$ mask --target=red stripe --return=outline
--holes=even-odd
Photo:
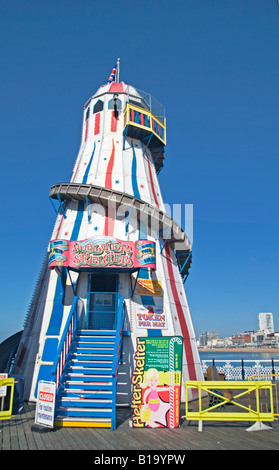
[[[114,111],[112,111],[111,122],[111,132],[116,132],[117,128],[117,120],[114,114]]]
[[[151,167],[149,158],[147,158],[148,162],[149,172],[151,185],[152,191],[156,206],[158,207],[156,208],[159,208],[159,204],[157,198],[154,185],[152,175]]]
[[[100,115],[101,117],[100,113],[97,113],[95,116],[95,122],[94,131],[94,135],[95,135],[99,134],[100,130]]]
[[[112,145],[113,145],[111,154],[107,169],[105,181],[105,187],[109,189],[112,189],[112,172],[114,163],[115,149],[114,140],[112,140]]]
[[[182,333],[187,365],[189,374],[189,380],[196,380],[196,372],[194,362],[193,354],[188,329],[183,310],[179,297],[174,276],[171,258],[168,243],[165,243],[165,251],[167,263],[167,267],[170,280],[170,284],[173,296],[180,325]]]
[[[114,212],[111,208],[107,207],[105,209],[105,220],[104,231],[104,235],[109,236],[113,236],[114,226],[115,216]]]
[[[85,136],[85,140],[84,138],[85,142],[87,140],[88,128],[88,119],[86,122]]]
[[[114,223],[114,219],[115,219],[113,210],[108,207],[106,207],[105,212],[105,218],[104,235],[111,236],[113,235]],[[112,173],[114,162],[115,152],[115,148],[114,139],[112,139],[112,150],[110,158],[108,165],[107,170],[105,181],[105,187],[109,189],[113,188],[112,187]]]

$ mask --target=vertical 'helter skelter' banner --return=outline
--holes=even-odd
[[[133,427],[175,427],[179,426],[181,383],[183,341],[182,337],[178,336],[172,337],[143,337],[137,338],[137,347],[135,355],[135,368],[132,375],[132,383],[133,387],[132,396],[132,407],[134,411],[133,418]]]

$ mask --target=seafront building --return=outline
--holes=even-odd
[[[164,108],[150,95],[119,80],[119,66],[113,71],[108,83],[100,87],[84,106],[81,144],[70,181],[52,185],[50,195],[57,217],[20,340],[12,372],[25,380],[25,400],[37,401],[39,383],[56,380],[57,390],[56,424],[63,426],[115,426],[115,405],[130,405],[139,387],[135,380],[144,382],[145,373],[139,364],[134,376],[135,358],[142,364],[140,357],[148,340],[149,347],[155,347],[153,359],[168,341],[170,354],[170,367],[160,373],[160,379],[169,384],[170,394],[177,389],[173,379],[174,366],[180,366],[174,349],[181,345],[181,374],[179,384],[189,379],[204,380],[191,317],[184,286],[192,262],[192,250],[190,240],[180,226],[166,213],[158,177],[164,165],[166,138],[166,121]]]
[[[259,330],[262,330],[267,332],[268,333],[274,333],[274,327],[273,314],[271,313],[260,313],[258,314],[259,326]]]

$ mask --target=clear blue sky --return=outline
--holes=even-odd
[[[166,203],[194,204],[194,235],[192,268],[185,285],[197,337],[208,329],[216,329],[221,337],[258,327],[257,314],[262,311],[274,312],[275,328],[279,331],[279,249],[278,244],[279,104],[279,6],[276,0],[103,0],[0,0],[1,79],[0,100],[1,169],[1,274],[0,341],[21,330],[55,220],[55,214],[49,199],[50,185],[70,179],[80,143],[83,105],[99,86],[106,82],[117,57],[121,58],[120,79],[150,93],[165,105],[167,118],[167,142],[165,166],[159,176],[163,196]]]

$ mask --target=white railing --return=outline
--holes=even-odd
[[[223,373],[226,380],[248,380],[250,376],[255,375],[274,375],[279,374],[279,359],[251,360],[250,359],[238,360],[212,359],[214,360],[207,359],[205,360],[201,360],[202,369],[203,373],[206,373],[208,367],[214,365],[219,373]],[[274,379],[279,381],[279,376]]]

